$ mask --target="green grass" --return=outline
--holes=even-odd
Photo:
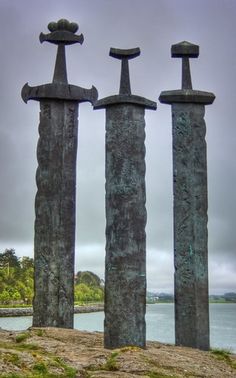
[[[25,343],[17,345],[16,345],[15,349],[19,350],[20,351],[41,351],[42,353],[42,349],[38,346],[34,344],[23,344]]]
[[[30,378],[75,378],[76,376],[76,372],[75,375],[68,375],[67,371],[61,374],[57,374],[46,372],[35,371],[33,372],[29,372],[20,374],[14,373],[4,374],[0,374],[0,377],[3,378],[21,378],[25,377]]]
[[[54,357],[54,360],[57,365],[58,366],[64,369],[64,370],[66,374],[66,376],[64,377],[71,378],[75,378],[77,373],[77,370],[74,368],[67,365],[62,359],[58,357]]]
[[[32,344],[18,343],[2,342],[0,340],[0,348],[4,349],[17,350],[21,351],[24,350],[41,350],[41,348],[36,345]]]
[[[0,353],[0,357],[3,361],[5,363],[12,364],[16,366],[20,367],[21,363],[20,358],[17,353],[6,352],[8,353]]]
[[[0,310],[1,308],[5,309],[18,308],[32,308],[32,304],[20,304],[14,305],[0,304]]]
[[[215,348],[217,349],[212,349],[211,352],[216,359],[226,362],[231,368],[236,369],[236,362],[231,358],[231,354],[229,350],[221,349],[219,349]]]
[[[124,353],[130,351],[134,352],[138,352],[142,350],[142,348],[135,346],[125,346],[127,347],[122,347],[120,350],[121,353]]]
[[[117,366],[117,362],[116,359],[119,354],[118,352],[112,352],[110,356],[108,358],[106,362],[102,367],[101,370],[114,371],[115,371],[119,370]]]
[[[45,331],[41,329],[37,329],[35,333],[36,333],[37,336],[41,337],[45,336]]]
[[[44,362],[40,362],[36,363],[33,367],[33,370],[40,373],[46,375],[44,374],[48,373],[48,370]]]
[[[0,377],[3,378],[22,378],[23,376],[19,374],[15,373],[11,373],[7,374],[0,374]]]
[[[35,362],[33,366],[24,367],[24,370],[20,373],[6,373],[0,374],[0,378],[19,378],[23,377],[32,378],[55,378],[59,377],[64,378],[75,378],[77,374],[77,370],[73,367],[69,366],[60,358],[52,354],[46,352],[40,347],[36,345],[32,344],[25,344],[20,341],[14,343],[12,342],[0,342],[0,348],[6,350],[0,354],[0,359],[7,364],[11,364],[21,368],[23,367],[24,363],[21,359],[21,355],[14,352],[17,351],[23,351],[27,352],[32,355],[33,358],[36,358]],[[50,372],[50,368],[57,367],[61,372],[56,374]],[[23,337],[19,340],[24,340],[27,338]],[[47,360],[45,361],[44,359],[46,354]]]
[[[22,333],[18,335],[17,335],[15,339],[17,343],[20,343],[24,341],[30,337],[30,336],[29,332],[24,332],[26,333]]]

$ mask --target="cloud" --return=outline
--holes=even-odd
[[[235,292],[236,288],[236,275],[235,277],[236,266],[235,262],[225,261],[224,253],[223,252],[221,258],[210,259],[209,266],[209,284],[210,292],[214,294],[222,294],[225,292]]]
[[[147,249],[147,282],[148,290],[152,290],[156,292],[168,292],[173,293],[174,289],[174,264],[173,255],[170,251],[166,251],[155,249]]]

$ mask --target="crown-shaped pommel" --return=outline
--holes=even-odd
[[[182,89],[192,89],[191,73],[190,71],[189,58],[197,58],[199,55],[199,46],[185,41],[179,43],[171,46],[171,56],[175,58],[182,58]]]
[[[70,23],[67,19],[61,19],[57,22],[51,22],[48,24],[48,28],[50,32],[50,33],[47,34],[41,33],[39,37],[41,43],[45,42],[45,41],[59,45],[59,44],[68,45],[78,43],[82,44],[84,40],[83,34],[78,35],[74,34],[78,31],[78,24],[73,22]]]

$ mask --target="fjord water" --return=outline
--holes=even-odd
[[[236,303],[230,304],[210,304],[210,334],[211,348],[227,349],[236,354]],[[146,320],[147,336],[147,340],[152,340],[167,343],[174,344],[174,304],[160,304],[147,305]],[[92,331],[103,331],[104,312],[94,312],[96,313],[74,314],[74,329]],[[13,330],[22,330],[26,329],[32,325],[32,317],[9,317],[7,318],[0,318],[0,327],[4,329]]]

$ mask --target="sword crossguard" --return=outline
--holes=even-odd
[[[190,70],[189,58],[197,58],[199,55],[199,46],[185,41],[179,43],[171,46],[171,56],[174,58],[182,58],[182,89],[192,89],[191,73]]]
[[[75,101],[79,103],[85,102],[89,102],[94,105],[98,97],[97,89],[93,85],[90,89],[82,88],[78,86],[67,84],[54,83],[46,84],[34,87],[29,86],[27,82],[23,87],[21,93],[21,97],[26,104],[30,100],[34,100],[39,101],[45,99],[57,99],[62,100]]]
[[[128,60],[132,59],[140,55],[140,48],[127,49],[123,49],[111,48],[109,54],[110,56],[121,60],[121,70],[120,87],[119,94],[131,95],[131,88],[130,84],[129,67]]]

